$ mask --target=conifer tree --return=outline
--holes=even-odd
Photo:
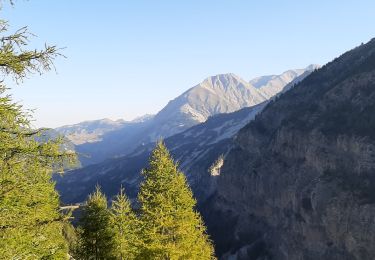
[[[108,209],[106,196],[100,190],[99,186],[97,186],[95,191],[88,197],[86,204],[83,208],[82,215],[80,219],[80,238],[79,244],[80,248],[78,253],[80,257],[79,259],[93,259],[97,260],[108,259],[116,259],[115,250],[115,235],[111,225],[111,219],[110,210]]]
[[[6,94],[7,88],[4,84],[4,79],[13,79],[17,82],[21,82],[29,74],[35,72],[41,73],[51,69],[53,59],[58,55],[55,47],[46,46],[43,50],[27,50],[29,32],[25,27],[12,34],[7,34],[9,26],[6,21],[0,19],[0,140],[0,258],[5,259],[67,259],[68,248],[62,233],[62,229],[64,217],[59,213],[59,198],[51,178],[52,172],[65,164],[66,160],[74,159],[74,154],[60,151],[61,139],[39,142],[35,140],[44,132],[40,130],[32,130],[30,126],[30,116],[20,105],[13,102],[11,96]]]
[[[117,259],[125,260],[135,259],[137,255],[139,243],[138,223],[138,219],[131,206],[131,204],[125,193],[123,188],[121,188],[120,192],[113,200],[111,209],[112,215],[112,223],[114,230],[115,234],[116,246],[116,253]]]
[[[201,260],[214,258],[214,252],[213,247],[206,233],[205,227],[200,216],[194,209],[196,202],[192,195],[191,191],[187,184],[185,176],[178,170],[167,149],[162,142],[158,142],[153,152],[149,161],[149,167],[143,171],[144,180],[141,186],[138,198],[140,203],[141,227],[141,231],[143,243],[140,252],[140,259],[197,259]]]
[[[69,251],[70,256],[75,256],[78,248],[78,240],[77,231],[75,227],[69,222],[68,221],[64,223],[63,228],[63,234],[66,241],[68,245]]]

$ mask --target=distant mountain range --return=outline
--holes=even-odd
[[[221,155],[228,151],[231,138],[243,127],[252,120],[266,105],[270,99],[259,104],[243,108],[233,113],[220,113],[210,117],[202,123],[195,125],[180,133],[171,136],[165,139],[165,143],[175,159],[179,161],[181,168],[186,175],[195,195],[199,198],[199,202],[204,201],[215,191],[215,185],[212,181],[210,170]],[[125,187],[129,196],[134,199],[141,179],[140,172],[146,165],[150,152],[154,146],[154,142],[150,142],[140,146],[128,155],[112,159],[108,159],[103,162],[85,167],[65,174],[63,178],[58,177],[57,186],[62,199],[66,203],[74,203],[83,201],[94,188],[96,184],[100,184],[104,192],[110,197],[116,193],[121,185]],[[211,86],[218,86],[219,90],[225,89],[221,83],[225,82],[224,86],[238,86],[242,88],[249,87],[246,82],[241,81],[231,74],[208,78],[201,84],[189,90],[166,106],[155,118],[159,115],[174,113],[166,113],[170,106],[174,106],[186,97],[197,93],[207,84]],[[309,70],[300,70],[294,76],[288,78],[289,83],[284,85],[284,89],[288,89],[302,80],[313,71]],[[194,104],[204,102],[201,106],[214,107],[210,101],[205,102],[195,100]],[[217,95],[210,94],[214,104],[219,99]],[[230,93],[236,93],[233,88],[226,90]],[[236,80],[236,84],[228,82],[234,79]],[[256,97],[262,97],[255,90]],[[256,89],[251,86],[251,90]],[[292,73],[288,70],[287,74]],[[273,80],[277,79],[274,75]],[[280,88],[281,93],[284,90]],[[313,69],[316,67],[308,67]]]
[[[242,108],[254,106],[263,102],[282,91],[285,86],[294,80],[306,76],[319,66],[311,65],[303,69],[289,70],[279,75],[265,76],[254,79],[248,82],[233,74],[223,74],[210,77],[185,92],[170,102],[158,113],[154,116],[150,115],[143,118],[128,122],[123,120],[115,121],[106,119],[84,122],[74,125],[60,127],[55,130],[71,140],[76,146],[76,151],[81,154],[80,159],[82,165],[88,165],[98,163],[107,159],[119,157],[131,154],[139,146],[153,142],[160,138],[165,138],[184,131],[193,126],[206,121],[210,117],[218,114],[234,112]]]
[[[55,128],[55,132],[56,131],[64,136],[70,140],[73,144],[77,145],[81,145],[87,143],[93,143],[102,141],[102,137],[107,133],[123,128],[127,125],[146,122],[154,117],[153,115],[145,115],[134,119],[135,120],[130,121],[126,121],[121,119],[115,121],[107,118],[103,119],[89,121],[85,121],[77,124],[70,125],[66,125],[61,127]]]
[[[55,131],[67,137],[70,141],[76,145],[80,145],[86,143],[100,142],[103,135],[109,132],[123,127],[127,122],[123,120],[114,121],[109,119],[102,119],[100,120],[87,121],[72,125],[68,125],[56,128]]]

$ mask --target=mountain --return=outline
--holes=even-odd
[[[275,87],[276,83],[262,86],[258,88],[234,74],[222,74],[210,77],[185,92],[170,102],[158,113],[153,117],[146,117],[146,120],[141,120],[129,122],[119,121],[101,120],[81,123],[76,125],[61,127],[56,130],[65,135],[76,144],[76,149],[81,155],[81,161],[83,165],[88,165],[98,163],[106,159],[124,156],[132,153],[138,146],[153,142],[162,137],[165,138],[181,132],[193,126],[206,121],[211,116],[223,113],[228,113],[233,112],[245,107],[250,107],[265,101],[282,90],[287,84],[301,76],[304,72],[308,74],[316,67],[310,66],[305,69],[297,70],[292,70],[278,76],[283,80],[277,81],[277,88]],[[273,80],[275,83],[277,76]]]
[[[169,102],[162,110],[149,120],[130,125],[126,124],[125,127],[121,127],[103,134],[99,142],[87,142],[77,146],[77,151],[88,156],[81,158],[83,165],[87,165],[97,163],[109,158],[119,157],[131,154],[133,150],[139,146],[153,142],[162,137],[165,138],[181,132],[199,123],[206,121],[208,117],[221,113],[226,113],[235,111],[239,109],[257,104],[266,100],[266,97],[261,94],[261,92],[234,74],[227,74],[210,77],[187,91],[175,99]]]
[[[151,114],[145,114],[145,115],[137,117],[130,122],[135,123],[143,123],[150,120],[155,116]]]
[[[57,131],[53,129],[39,129],[40,133],[35,139],[37,141],[42,143],[46,142],[60,138],[62,138],[62,140],[61,149],[65,151],[75,152],[75,147],[74,143],[69,140],[68,138]]]
[[[35,140],[40,143],[44,143],[57,140],[61,141],[60,146],[60,150],[65,152],[68,153],[75,153],[75,146],[70,140],[60,133],[53,129],[38,129],[39,133],[34,137]],[[78,161],[76,164],[72,165],[69,161],[65,161],[62,166],[64,169],[66,171],[79,168],[81,167],[81,165]],[[61,172],[61,168],[55,168],[54,171],[59,172]]]
[[[315,64],[311,64],[304,69],[300,69],[290,70],[286,71],[279,75],[270,75],[258,77],[250,80],[250,84],[262,91],[263,94],[269,98],[273,96],[283,90],[284,86],[291,82],[291,81],[307,72],[313,71],[319,68],[320,66]]]
[[[223,74],[215,76],[209,77],[199,84],[190,89],[172,101],[156,115],[155,120],[161,123],[170,124],[169,122],[177,122],[176,126],[189,126],[206,121],[208,117],[214,115],[222,113],[228,113],[236,111],[244,107],[252,106],[267,100],[263,93],[241,78],[234,74]]]
[[[224,156],[217,180],[216,192],[203,208],[203,214],[217,248],[217,253],[224,259],[373,259],[375,255],[375,133],[375,38],[369,42],[350,51],[312,73],[296,86],[269,103],[255,119],[239,131],[229,152]]]
[[[171,152],[174,159],[178,161],[181,169],[186,175],[189,183],[193,190],[195,196],[200,204],[204,202],[215,190],[215,180],[211,177],[215,175],[215,165],[220,162],[221,155],[228,151],[231,138],[244,126],[254,118],[265,106],[270,101],[264,101],[266,102],[231,113],[224,113],[209,117],[205,122],[194,126],[181,133],[177,134],[165,139],[166,145]],[[140,173],[142,168],[146,167],[149,155],[154,146],[154,143],[149,143],[139,147],[130,155],[115,159],[110,160],[67,173],[63,178],[58,178],[57,187],[61,195],[62,200],[66,203],[75,203],[83,201],[94,188],[96,184],[100,184],[106,194],[110,197],[118,192],[119,185],[123,185],[132,199],[135,198],[141,178]],[[289,89],[295,84],[304,79],[310,71],[301,75],[285,86],[285,89]]]
[[[67,137],[71,142],[75,144],[75,149],[79,155],[79,159],[82,165],[84,166],[100,162],[108,158],[119,156],[125,153],[123,147],[133,149],[132,146],[137,139],[137,135],[143,131],[153,119],[154,115],[144,115],[131,121],[103,119],[99,120],[87,121],[72,125],[64,126],[54,129],[59,133]]]
[[[214,189],[208,188],[211,184],[209,169],[222,154],[226,153],[229,147],[229,141],[238,131],[242,127],[252,120],[263,109],[267,102],[248,108],[244,108],[238,111],[227,114],[221,114],[211,117],[205,122],[192,127],[181,133],[172,136],[164,140],[174,159],[179,162],[180,167],[185,173],[189,183],[197,197],[201,200],[210,196]],[[141,180],[140,171],[147,166],[149,156],[154,146],[154,142],[137,148],[131,155],[105,161],[99,164],[92,165],[73,171],[68,172],[62,176],[56,176],[57,184],[56,186],[64,203],[76,203],[84,201],[89,193],[99,184],[108,197],[115,195],[118,191],[121,185],[125,188],[131,199],[135,199],[138,189],[138,185]]]
[[[108,119],[103,119],[99,120],[87,121],[72,125],[68,125],[56,128],[55,131],[67,137],[70,141],[76,145],[80,145],[86,143],[90,143],[97,142],[101,141],[102,136],[107,133],[123,127],[127,122],[123,120],[119,120],[115,121]]]

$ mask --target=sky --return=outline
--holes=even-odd
[[[209,76],[224,73],[234,73],[247,80],[261,75],[278,74],[289,69],[305,67],[310,64],[323,65],[348,50],[375,37],[375,1],[323,0],[307,1],[293,0],[275,1],[227,0],[116,0],[101,1],[83,0],[77,1],[69,0],[16,0],[14,8],[5,4],[0,12],[1,18],[9,21],[12,26],[11,31],[26,25],[37,36],[30,39],[30,48],[42,48],[45,43],[63,48],[61,52],[67,57],[55,60],[56,71],[51,71],[42,75],[31,75],[20,84],[9,83],[14,99],[28,109],[34,109],[34,127],[54,127],[89,120],[105,118],[130,120],[144,114],[155,114],[171,100]]]

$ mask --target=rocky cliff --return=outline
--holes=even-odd
[[[212,198],[204,210],[209,229],[216,243],[218,254],[224,259],[374,259],[375,255],[375,86],[375,39],[348,52],[313,73],[296,86],[268,104],[261,114],[239,132],[230,151],[225,157],[218,180],[217,194]]]

